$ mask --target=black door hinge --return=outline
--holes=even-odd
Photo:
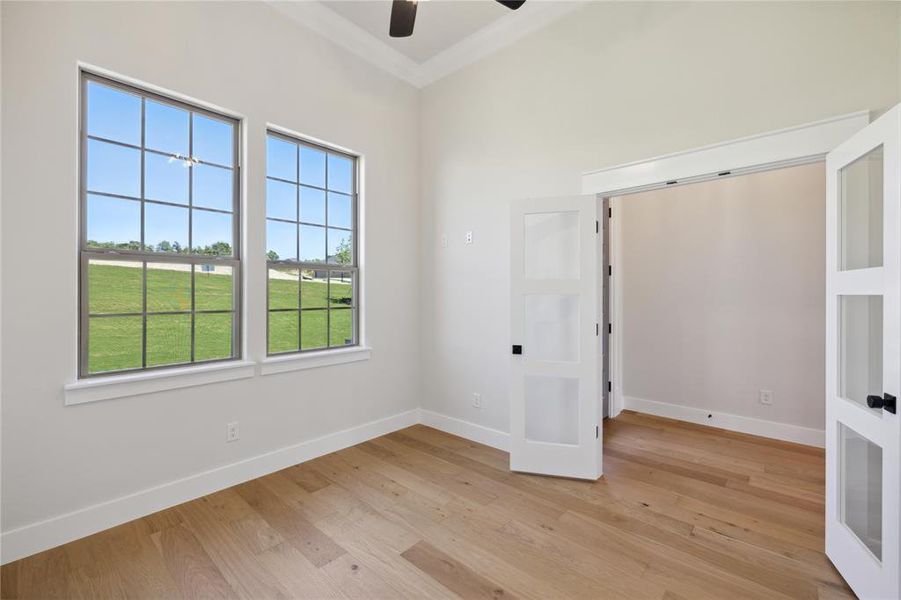
[[[600,438],[599,437],[599,426],[596,425],[596,439]]]
[[[612,218],[612,207],[608,207],[608,218]]]
[[[612,276],[612,265],[608,265],[608,276]]]
[[[596,221],[596,233],[599,233],[599,221]]]
[[[608,334],[611,334],[612,332],[612,323],[608,323]]]
[[[599,335],[599,325],[600,324],[596,323],[596,336]]]
[[[611,392],[612,390],[612,382],[608,380],[607,385],[608,392]]]

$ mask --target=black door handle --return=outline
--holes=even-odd
[[[871,408],[882,408],[888,412],[896,415],[896,408],[897,400],[895,396],[885,393],[882,397],[875,395],[867,395],[867,405]]]

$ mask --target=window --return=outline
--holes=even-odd
[[[82,76],[80,220],[80,343],[79,373],[81,377],[238,358],[240,345],[240,294],[238,121],[229,117],[84,72]]]
[[[268,354],[272,355],[347,346],[358,345],[358,268],[356,242],[357,220],[357,158],[344,153],[270,131],[267,140],[267,190],[266,194],[268,279]]]

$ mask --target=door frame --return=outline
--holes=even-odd
[[[862,110],[818,121],[735,139],[697,148],[585,172],[582,176],[582,194],[596,194],[600,202],[611,197],[716,179],[823,161],[829,151],[871,122],[871,110]],[[609,248],[613,274],[609,280],[611,289],[601,292],[610,294],[610,319],[613,331],[608,341],[610,368],[612,384],[609,406],[609,417],[616,417],[624,409],[622,348],[623,330],[621,310],[621,294],[616,259],[621,253],[621,232],[615,214],[609,229]]]

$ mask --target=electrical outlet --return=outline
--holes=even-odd
[[[478,408],[480,409],[482,405],[482,401],[481,396],[479,393],[474,393],[473,396],[473,402],[472,400],[473,407]]]
[[[465,242],[468,246],[469,245],[473,243],[473,232],[471,231],[467,231],[465,235]]]
[[[446,234],[442,234],[440,238],[440,243],[442,248],[447,248],[448,246],[448,238]]]
[[[764,405],[773,405],[773,399],[774,393],[770,390],[765,390],[761,389],[759,393],[759,402]]]
[[[235,441],[239,439],[239,424],[236,420],[236,422],[231,422],[227,424],[226,442],[231,442]]]

